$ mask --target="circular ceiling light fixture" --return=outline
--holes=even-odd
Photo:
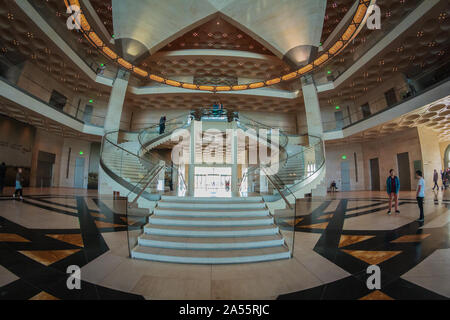
[[[360,32],[370,14],[369,7],[375,4],[377,0],[358,0],[359,4],[350,24],[342,35],[326,52],[322,54],[311,63],[293,72],[287,74],[283,76],[274,78],[269,80],[240,85],[226,86],[199,85],[165,78],[148,72],[128,62],[107,46],[92,28],[88,22],[82,10],[79,15],[80,26],[80,30],[90,43],[105,56],[123,68],[141,77],[171,86],[192,90],[215,92],[240,91],[271,86],[283,82],[288,81],[315,71],[343,51],[349,44]],[[65,4],[68,8],[72,5],[81,7],[79,0],[64,0]]]

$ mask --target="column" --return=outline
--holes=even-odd
[[[111,92],[106,116],[104,126],[105,133],[113,131],[116,131],[120,129],[120,123],[122,115],[123,105],[128,86],[129,74],[127,71],[120,69],[118,73],[117,77],[114,82]],[[117,142],[117,135],[114,142]],[[114,139],[112,135],[111,139]]]
[[[201,157],[201,153],[200,155],[200,160],[196,158],[197,143],[200,143],[200,153],[202,152],[201,141],[197,141],[197,138],[201,137],[202,133],[202,126],[201,121],[196,121],[191,121],[190,134],[190,144],[189,148],[190,152],[189,154],[188,177],[188,183],[187,181],[188,186],[187,195],[194,196],[195,192],[195,166],[197,159],[200,164],[202,162]]]
[[[302,78],[302,87],[304,99],[305,107],[306,119],[308,131],[308,135],[323,138],[323,127],[319,100],[316,86],[311,76],[307,76]],[[322,197],[326,196],[327,192],[327,188],[325,180],[321,184],[316,187],[316,189],[312,190],[312,197]],[[304,162],[307,163],[317,164],[316,157],[316,153],[313,149],[309,152],[306,152]],[[317,143],[316,139],[308,139],[310,144]]]
[[[236,121],[233,121],[232,129],[233,135],[232,134],[231,157],[232,161],[231,166],[232,170],[231,175],[231,182],[230,180],[231,190],[232,196],[237,196],[239,195],[238,174],[238,138],[237,133],[238,135],[237,125]]]
[[[311,135],[321,137],[323,136],[323,125],[322,123],[320,107],[318,95],[316,87],[311,76],[307,76],[302,78],[302,87],[305,106],[306,119],[308,130],[308,134]]]

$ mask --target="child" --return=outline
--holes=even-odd
[[[420,218],[416,221],[420,222],[424,222],[424,214],[423,205],[425,194],[425,181],[424,181],[422,172],[420,170],[416,171],[416,178],[419,179],[417,186],[417,190],[416,194],[417,202],[419,207],[420,213]]]
[[[20,200],[23,200],[23,191],[22,182],[23,184],[22,168],[18,168],[18,171],[16,175],[15,193],[13,194],[13,198],[16,198],[17,194],[18,195],[20,196]]]

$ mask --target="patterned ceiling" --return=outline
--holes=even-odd
[[[218,17],[186,33],[160,50],[161,51],[166,51],[192,49],[216,49],[235,50],[246,51],[268,55],[273,55],[269,50],[250,36],[223,19],[222,17],[218,16]]]
[[[333,104],[346,100],[351,100],[365,94],[366,87],[369,91],[377,86],[379,74],[383,80],[396,72],[402,72],[413,66],[425,68],[439,61],[448,59],[448,32],[450,25],[447,11],[441,6],[408,31],[381,56],[373,60],[367,67],[344,84],[337,90],[321,94],[322,101]],[[11,1],[0,0],[0,24],[2,52],[16,52],[33,61],[38,66],[59,81],[63,81],[70,87],[84,96],[109,96],[110,88],[97,84],[88,78],[35,26],[29,20]],[[283,66],[282,62],[271,60],[261,60],[241,59],[223,60],[203,58],[193,62],[181,57],[166,57],[161,62],[147,60],[154,65],[150,68],[158,68],[163,73],[178,75],[192,71],[196,74],[217,76],[229,74],[245,77],[260,77],[264,74],[276,74]],[[280,99],[261,101],[252,96],[240,96],[238,101],[231,101],[230,105],[245,110],[259,110],[275,112],[295,112],[303,102],[301,98],[291,101]],[[136,96],[129,94],[133,99],[127,101],[130,107],[143,108],[178,108],[181,104],[170,98]],[[400,1],[398,6],[393,6],[388,17],[383,18],[383,23],[395,24],[407,11],[413,0]],[[356,41],[358,50],[350,47],[343,52],[344,62],[356,60],[359,47],[367,44],[369,40],[376,32],[365,31]],[[44,3],[55,11],[61,22],[66,21],[62,11],[64,7],[59,0],[49,0]],[[188,106],[209,105],[213,98],[199,99],[200,94],[187,101],[185,96],[180,100]],[[94,56],[98,53],[91,48],[84,38],[80,36],[79,41],[80,46],[87,53]],[[380,0],[382,4],[397,3],[393,0]],[[332,63],[339,65],[341,58]],[[397,11],[403,12],[400,16]]]
[[[327,1],[327,5],[323,29],[322,33],[321,42],[324,43],[328,37],[334,30],[344,17],[355,2],[355,0],[330,0],[332,1]]]
[[[261,80],[279,76],[291,70],[284,62],[277,58],[268,56],[266,59],[256,59],[240,57],[188,56],[168,56],[164,57],[160,55],[148,57],[142,65],[144,68],[149,69],[156,73],[166,77],[192,76],[201,77],[235,77]]]
[[[0,0],[0,52],[5,59],[10,59],[10,58],[26,60],[30,61],[42,71],[52,77],[58,82],[62,82],[75,92],[85,96],[98,98],[103,97],[105,98],[109,96],[110,88],[96,83],[85,75],[85,73],[78,69],[75,65],[52,41],[35,26],[13,2],[6,0]],[[92,54],[96,54],[86,42],[80,41],[80,43],[87,51],[91,50]],[[39,83],[45,88],[51,91],[53,88],[46,88],[46,83]]]
[[[112,15],[112,0],[90,0],[92,6],[108,31],[110,35],[114,35],[114,29]]]
[[[450,44],[450,21],[449,17],[450,7],[443,2],[432,10],[418,23],[404,33],[395,41],[373,59],[362,69],[357,72],[340,86],[338,90],[329,91],[320,94],[322,105],[337,105],[356,100],[370,91],[376,88],[383,82],[400,73],[407,74],[411,77],[417,76],[434,65],[438,65],[449,60],[450,54],[449,50]],[[325,69],[334,71],[345,68],[358,60],[362,53],[371,47],[371,38],[379,39],[378,31],[369,31],[365,29],[355,41],[355,46],[346,48],[339,58],[331,62]],[[383,17],[382,26],[387,24],[393,26],[397,25],[401,21],[401,17],[410,10],[401,6],[413,3],[409,0],[394,6],[389,17]],[[381,2],[386,4],[395,0],[385,0]]]
[[[126,105],[138,109],[158,109],[162,110],[167,109],[195,109],[208,107],[213,105],[215,101],[220,100],[226,109],[233,110],[259,111],[264,112],[291,113],[296,112],[301,102],[302,97],[295,99],[287,99],[271,98],[250,96],[229,94],[219,96],[212,94],[190,93],[188,94],[159,95],[143,96],[136,96],[129,93],[126,98]]]
[[[374,141],[393,133],[394,132],[399,132],[410,128],[421,127],[427,127],[438,133],[441,141],[446,141],[450,140],[450,95],[447,97],[406,114],[398,118],[362,132],[351,136],[344,139],[340,139],[331,141],[327,141],[327,144],[337,145],[349,143],[360,143],[366,141]]]

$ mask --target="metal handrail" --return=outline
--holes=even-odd
[[[154,180],[158,176],[162,169],[165,169],[165,167],[166,166],[162,165],[160,167],[151,178],[151,180],[150,178],[144,187],[143,187],[139,193],[135,198],[132,203],[129,204],[129,207],[133,207],[145,191],[147,188]]]
[[[276,189],[283,199],[288,207],[290,208],[288,209],[292,209],[291,205],[280,189],[278,185],[273,181],[270,175],[268,175],[265,169],[265,168],[262,167],[262,169],[264,172],[267,178]]]

